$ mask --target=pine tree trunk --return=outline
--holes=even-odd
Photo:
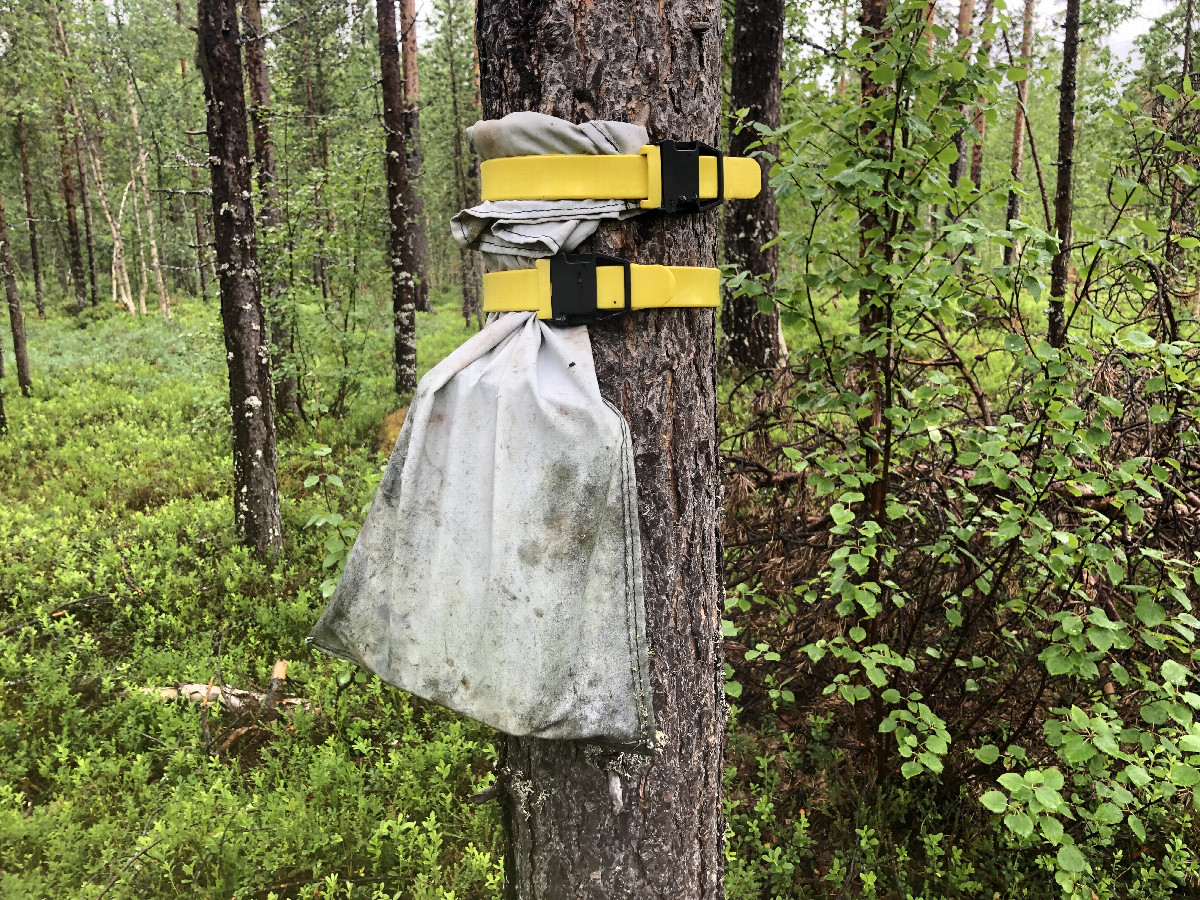
[[[21,309],[16,278],[16,267],[11,248],[5,211],[1,197],[0,199],[0,271],[4,283],[13,343],[16,372],[19,387],[23,395],[28,396],[32,393],[32,384],[27,350],[23,315]]]
[[[747,125],[729,138],[729,153],[743,157],[760,136],[748,123],[758,123],[778,129],[780,121],[781,87],[780,71],[783,49],[784,0],[736,0],[734,15],[731,107],[735,110],[748,109]],[[763,167],[763,189],[755,199],[728,202],[724,229],[726,262],[773,284],[778,268],[778,247],[762,248],[779,233],[779,211],[767,174],[768,165]],[[773,368],[783,360],[779,313],[773,305],[771,313],[759,313],[758,298],[725,296],[721,321],[728,360],[739,369]],[[763,149],[771,157],[778,154],[778,143],[767,144]]]
[[[61,108],[58,114],[58,125],[60,140],[60,185],[66,213],[68,242],[67,251],[77,307],[80,311],[87,306],[87,288],[84,271],[72,168],[72,156]]]
[[[28,157],[27,134],[23,112],[17,112],[17,131],[19,152],[21,159],[22,180],[26,210],[26,219],[30,245],[31,263],[35,286],[35,304],[40,318],[45,318],[45,307],[44,290],[38,242],[37,225],[33,202],[33,189]]]
[[[1062,74],[1059,92],[1058,147],[1057,175],[1054,206],[1055,218],[1055,231],[1059,241],[1059,248],[1052,261],[1050,297],[1048,315],[1048,340],[1053,347],[1060,348],[1065,344],[1067,331],[1064,303],[1069,280],[1070,249],[1073,238],[1073,198],[1072,185],[1076,131],[1075,116],[1080,19],[1080,0],[1067,0],[1063,51]]]
[[[282,547],[281,511],[276,471],[276,448],[271,376],[260,287],[251,186],[250,156],[236,8],[237,0],[198,0],[198,63],[204,78],[213,211],[233,427],[234,493],[234,517],[239,536],[261,553],[277,551]]]
[[[718,510],[721,492],[716,441],[715,317],[711,309],[643,311],[590,328],[601,392],[627,417],[634,445],[658,749],[652,758],[601,752],[577,743],[505,738],[502,761],[507,788],[501,794],[507,841],[506,874],[509,896],[522,899],[722,898],[722,748],[726,709],[723,691],[721,620],[724,593],[719,573]],[[702,140],[713,145],[719,139],[722,27],[719,0],[663,4],[653,0],[480,0],[477,24],[484,115],[492,119],[517,110],[535,110],[575,121],[607,119],[645,123],[652,139]],[[717,214],[648,216],[601,226],[593,248],[641,263],[711,266],[716,262]]]
[[[155,221],[148,180],[148,160],[141,132],[132,79],[128,76],[126,80],[127,95],[137,152],[136,161],[136,173],[140,183],[142,207],[146,222],[146,236],[150,251],[151,269],[155,279],[156,292],[158,296],[160,312],[167,321],[172,318],[169,296],[160,259],[159,248],[155,233]]]
[[[80,191],[80,204],[84,213],[85,232],[88,261],[88,276],[90,291],[91,304],[94,308],[99,305],[98,296],[98,282],[96,272],[96,256],[95,229],[86,169],[84,163],[80,136],[77,131],[73,138],[74,151]]]
[[[442,37],[447,61],[448,81],[453,129],[452,157],[455,182],[455,201],[460,210],[472,206],[472,192],[468,175],[469,164],[466,157],[466,148],[459,89],[461,74],[458,68],[456,38],[459,29],[455,18],[456,8],[453,3],[447,3],[442,21]],[[462,300],[462,313],[466,326],[470,327],[473,317],[482,328],[482,312],[473,252],[459,247],[459,275]]]
[[[1014,118],[1010,168],[1010,173],[1014,182],[1020,182],[1022,177],[1029,78],[1035,0],[1025,0],[1022,37],[1018,65],[1025,68],[1028,77],[1016,83],[1017,103]],[[1020,219],[1021,211],[1021,196],[1014,187],[1009,190],[1005,222],[1009,224]],[[1013,265],[1017,250],[1017,241],[1013,238],[1004,250],[1004,265]]]
[[[415,268],[417,309],[428,312],[432,310],[428,288],[428,252],[426,240],[423,197],[417,189],[421,176],[422,162],[420,136],[418,41],[415,0],[400,0],[400,30],[404,87],[404,128],[403,137],[407,153],[407,170],[405,207],[408,211]]]
[[[265,228],[278,232],[283,224],[276,174],[275,150],[270,128],[271,94],[259,0],[242,0],[243,23],[247,31],[246,48],[246,70],[249,83],[250,113],[254,143],[254,154],[260,197],[260,220]],[[296,417],[300,415],[297,378],[290,371],[290,357],[294,350],[293,334],[282,301],[290,288],[280,266],[271,265],[264,272],[266,303],[270,326],[271,364],[275,379],[275,408],[280,416]]]
[[[390,258],[393,308],[394,355],[394,386],[397,394],[407,394],[416,389],[416,353],[415,316],[417,298],[416,261],[411,228],[412,216],[405,203],[409,194],[407,157],[404,139],[404,88],[397,35],[396,16],[393,0],[376,0],[382,87],[388,209],[390,222],[389,254]]]

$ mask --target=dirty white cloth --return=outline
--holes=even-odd
[[[488,201],[461,212],[451,220],[451,234],[459,244],[483,253],[486,270],[494,271],[531,267],[534,259],[572,251],[594,234],[601,220],[620,220],[643,212],[637,201],[605,200],[524,201]],[[636,155],[649,141],[645,127],[603,120],[576,125],[555,117],[533,112],[515,112],[499,120],[483,120],[467,130],[480,160],[514,156],[558,154],[599,154]]]
[[[511,734],[596,742],[622,749],[651,750],[654,733],[632,443],[624,418],[600,395],[587,328],[542,324],[533,312],[499,315],[422,379],[368,517],[347,560],[345,573],[308,641],[374,672],[383,680]],[[625,201],[504,202],[482,204],[454,218],[455,237],[484,252],[489,268],[532,267],[534,259],[574,249],[606,218],[621,218],[641,209]],[[545,153],[635,153],[647,141],[644,128],[600,121],[579,126],[536,113],[520,113],[472,127],[471,139],[483,157]]]
[[[499,317],[430,372],[418,388],[382,482],[337,589],[308,640],[318,648],[361,665],[392,684],[512,734],[600,742],[624,748],[650,747],[653,733],[632,449],[624,418],[599,395],[587,329],[549,327],[529,312]]]

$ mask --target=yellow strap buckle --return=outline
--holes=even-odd
[[[571,325],[588,324],[636,309],[675,307],[712,307],[720,305],[720,273],[716,268],[634,265],[623,259],[599,254],[561,254],[536,261],[535,268],[488,273],[484,277],[484,312],[536,311],[540,319]]]
[[[758,160],[724,156],[720,151],[700,142],[667,141],[642,147],[637,155],[550,155],[492,158],[481,163],[481,196],[484,201],[592,200],[613,199],[636,200],[644,210],[685,213],[708,210],[726,199],[747,199],[757,196],[762,186],[762,172]]]

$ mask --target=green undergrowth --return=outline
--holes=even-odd
[[[320,612],[328,534],[306,523],[339,508],[352,520],[368,500],[384,457],[376,450],[378,423],[397,403],[386,369],[362,385],[351,415],[293,426],[280,440],[280,474],[287,545],[279,560],[265,565],[234,542],[229,498],[231,469],[220,327],[215,307],[185,301],[173,322],[91,313],[28,323],[36,394],[24,400],[5,384],[10,433],[0,441],[0,894],[4,898],[93,897],[495,897],[500,876],[495,805],[471,806],[465,801],[489,782],[494,752],[489,731],[353,673],[350,666],[307,651],[302,640]],[[184,681],[263,691],[277,659],[290,660],[286,692],[305,701],[272,721],[163,696],[163,689]],[[420,315],[423,369],[469,335],[448,297],[435,315]],[[303,487],[311,472],[323,475],[316,490]]]

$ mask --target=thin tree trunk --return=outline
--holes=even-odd
[[[957,29],[957,35],[959,43],[966,42],[963,48],[963,59],[969,61],[972,35],[975,0],[960,0]],[[965,130],[960,130],[956,136],[956,144],[958,152],[957,158],[951,163],[949,171],[949,182],[951,187],[957,187],[962,177],[967,171],[967,138]],[[962,111],[963,116],[967,116],[968,110],[964,107]]]
[[[139,206],[137,179],[132,151],[126,138],[126,148],[130,161],[130,180],[123,194],[118,217],[118,224],[122,224],[126,198],[131,191],[133,195],[133,217],[137,241],[139,272],[139,286],[137,302],[138,311],[142,316],[147,314],[146,301],[148,290],[148,268],[146,263],[145,240]]]
[[[981,93],[977,99],[973,121],[973,126],[979,135],[978,141],[972,145],[970,179],[978,190],[982,184],[982,176],[984,145],[986,130],[986,119],[984,109],[986,99]],[[982,29],[984,37],[980,46],[980,54],[990,63],[992,44],[992,39],[987,36],[987,31],[992,19],[994,11],[994,0],[987,0],[982,19]]]
[[[241,0],[243,23],[246,29],[246,68],[249,85],[250,108],[255,160],[260,197],[260,221],[265,229],[278,233],[283,223],[276,177],[275,150],[270,128],[271,94],[259,0]],[[293,336],[282,301],[290,288],[280,266],[271,265],[264,273],[266,305],[270,326],[271,364],[275,379],[274,390],[276,410],[280,416],[296,417],[300,415],[297,379],[290,371],[290,358],[294,350]]]
[[[1022,176],[1026,118],[1025,110],[1028,97],[1029,74],[1035,0],[1025,0],[1022,37],[1018,65],[1025,69],[1027,77],[1016,84],[1017,102],[1014,117],[1010,172],[1013,181],[1020,183]],[[1021,211],[1021,197],[1014,185],[1009,191],[1005,222],[1011,227],[1011,223],[1020,219]],[[1004,250],[1004,266],[1013,265],[1018,247],[1015,237]]]
[[[87,288],[82,255],[72,167],[72,156],[61,107],[58,114],[58,125],[60,140],[60,185],[66,212],[68,244],[67,249],[77,308],[81,310],[87,306]]]
[[[578,743],[512,737],[503,739],[502,764],[507,787],[500,793],[507,844],[505,865],[509,896],[526,900],[627,900],[655,897],[692,900],[723,897],[722,748],[726,709],[723,692],[721,620],[724,593],[719,572],[718,510],[721,490],[716,440],[715,315],[710,309],[640,311],[589,329],[601,391],[627,418],[633,439],[657,734],[654,757],[609,753]],[[523,0],[480,0],[477,25],[484,116],[495,118],[516,110],[537,110],[570,120],[609,119],[646,123],[651,139],[719,141],[723,33],[719,0],[661,4],[658,0],[544,0],[533,6]],[[718,215],[714,212],[698,216],[651,216],[601,226],[593,248],[641,263],[711,266],[716,263]]]
[[[73,137],[73,145],[80,190],[80,204],[83,210],[88,264],[88,276],[90,291],[91,304],[94,308],[99,305],[98,296],[98,282],[96,272],[96,251],[94,217],[88,187],[88,181],[82,148],[80,135],[77,131]]]
[[[232,416],[234,477],[234,518],[239,536],[262,554],[282,549],[282,522],[276,470],[277,457],[271,375],[261,298],[255,222],[251,193],[250,149],[247,129],[236,0],[198,0],[198,63],[204,78],[208,143],[218,268]]]
[[[29,165],[26,128],[23,112],[17,112],[17,132],[19,152],[21,159],[22,180],[26,210],[26,220],[30,244],[31,264],[35,286],[35,305],[40,319],[45,317],[45,305],[43,281],[40,258],[36,219],[33,202],[33,188]]]
[[[55,1],[51,0],[50,6],[54,19],[57,40],[63,61],[62,73],[66,89],[66,94],[83,143],[83,148],[90,167],[99,201],[112,235],[113,245],[113,267],[116,290],[122,303],[131,314],[136,314],[127,272],[124,244],[119,225],[113,217],[97,149],[94,145],[80,111],[74,89],[74,84],[67,70],[67,62],[71,55],[65,30]]]
[[[748,123],[754,122],[778,129],[780,120],[784,11],[784,0],[736,0],[734,19],[731,107],[736,110],[749,109],[746,127],[729,137],[730,154],[744,157],[760,136]],[[774,282],[778,267],[778,246],[762,247],[779,233],[779,210],[767,174],[769,163],[763,167],[763,189],[755,199],[730,201],[727,205],[724,234],[726,262],[767,281],[768,290]],[[723,305],[721,321],[729,361],[740,370],[776,367],[784,358],[778,309],[773,305],[770,313],[759,312],[758,297],[734,297],[727,293]],[[770,159],[778,154],[778,143],[771,143],[762,148]]]
[[[19,387],[23,395],[28,396],[32,393],[32,384],[27,350],[23,315],[21,309],[16,278],[16,268],[8,232],[6,216],[2,198],[0,198],[0,268],[4,282],[13,342],[16,373]]]
[[[414,273],[417,295],[417,308],[423,311],[432,311],[428,287],[428,252],[424,221],[424,204],[422,194],[416,189],[420,182],[422,165],[420,130],[418,54],[418,39],[415,0],[399,0],[399,18],[404,86],[404,141],[407,152],[408,177],[406,181],[407,194],[405,200],[405,208],[408,212],[415,265]]]
[[[185,131],[189,152],[189,176],[192,193],[192,206],[198,278],[202,300],[208,301],[208,283],[217,280],[215,269],[208,253],[208,237],[199,197],[199,181],[195,166],[190,162],[196,157],[194,137],[189,127]],[[187,124],[191,125],[190,93],[187,89],[187,60],[180,56],[179,61],[182,83],[184,87],[183,103]],[[183,11],[182,0],[175,0],[177,25],[183,26]]]
[[[458,25],[455,19],[456,7],[455,3],[447,3],[442,23],[442,38],[446,54],[453,134],[452,154],[455,183],[455,201],[459,209],[465,209],[472,205],[471,200],[472,192],[470,187],[459,96],[460,73],[457,64],[457,47],[456,40]],[[465,324],[469,327],[473,317],[482,326],[481,306],[474,262],[474,254],[465,248],[459,247],[459,274],[462,299],[462,313]]]
[[[140,181],[141,195],[146,223],[146,234],[150,252],[151,266],[154,276],[160,311],[164,318],[170,320],[172,317],[168,292],[160,259],[159,250],[155,232],[155,222],[147,174],[148,160],[141,132],[132,79],[127,75],[126,82],[127,94],[137,152],[137,161],[136,172]]]
[[[384,113],[387,196],[390,225],[390,256],[393,310],[394,356],[394,387],[398,394],[410,394],[416,387],[416,354],[415,317],[417,294],[415,277],[416,263],[411,227],[412,217],[404,204],[409,191],[407,159],[404,141],[404,91],[397,38],[395,10],[393,0],[376,0],[381,68],[381,82]]]
[[[1055,197],[1055,231],[1059,241],[1059,248],[1052,261],[1050,297],[1048,315],[1048,341],[1053,346],[1059,348],[1065,344],[1067,329],[1064,302],[1069,280],[1069,268],[1072,234],[1073,200],[1072,183],[1076,134],[1075,115],[1080,18],[1080,0],[1067,0],[1063,51],[1062,76],[1059,93],[1058,144],[1057,175]]]

